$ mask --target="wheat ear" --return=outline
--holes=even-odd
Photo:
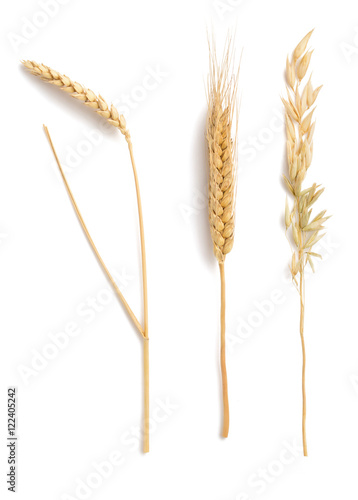
[[[234,120],[237,120],[237,85],[238,71],[233,73],[234,57],[232,46],[232,40],[228,37],[222,61],[218,64],[214,40],[209,44],[210,64],[207,92],[208,110],[206,128],[206,136],[208,148],[209,168],[209,221],[215,256],[219,264],[221,287],[221,342],[220,355],[222,379],[223,407],[223,425],[222,436],[227,438],[229,430],[229,407],[225,343],[225,278],[224,263],[226,255],[232,250],[234,238],[236,177],[236,167],[237,163],[236,148],[236,126],[234,131],[233,126]]]
[[[45,126],[45,131],[72,203],[75,209],[77,215],[86,235],[100,263],[133,322],[136,328],[141,334],[144,341],[143,361],[144,381],[144,436],[143,449],[145,453],[149,451],[149,346],[148,323],[148,302],[146,257],[142,208],[139,185],[138,176],[133,153],[133,147],[130,134],[126,126],[126,122],[123,115],[119,115],[118,111],[113,104],[109,107],[104,99],[90,90],[67,77],[44,65],[31,61],[22,61],[25,67],[33,74],[40,77],[43,80],[57,86],[92,109],[105,119],[112,125],[120,130],[125,137],[130,155],[136,191],[140,233],[142,265],[143,299],[144,325],[143,328],[118,288],[103,261],[89,233],[72,194],[55,150],[47,128]]]
[[[33,61],[25,60],[22,63],[28,71],[37,76],[48,83],[56,86],[76,99],[82,102],[108,121],[112,125],[120,130],[125,135],[128,133],[123,115],[119,115],[118,111],[113,104],[110,107],[103,98],[99,94],[98,96],[91,90],[78,83],[73,81],[68,77],[59,73],[51,68],[42,64],[39,64]]]
[[[300,299],[300,334],[302,350],[302,433],[304,456],[307,456],[306,421],[306,384],[305,380],[306,368],[306,353],[304,335],[305,298],[305,267],[308,262],[314,272],[313,258],[322,258],[312,250],[315,244],[324,236],[323,225],[328,218],[325,210],[313,217],[312,212],[312,207],[325,189],[315,184],[308,188],[303,189],[302,185],[312,161],[313,145],[313,136],[315,124],[312,119],[314,110],[313,106],[322,86],[314,89],[310,77],[301,91],[302,81],[306,76],[313,51],[306,51],[307,45],[312,34],[311,30],[300,42],[295,49],[291,58],[287,57],[286,66],[287,92],[287,99],[282,99],[285,109],[287,141],[288,176],[283,176],[289,194],[293,199],[293,204],[291,208],[286,198],[285,216],[286,234],[291,227],[293,243],[291,264],[290,269],[293,281],[299,293]],[[296,280],[299,274],[299,282]]]

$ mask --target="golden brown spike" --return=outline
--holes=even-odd
[[[235,217],[236,168],[237,164],[236,148],[235,123],[237,116],[237,79],[238,73],[232,73],[232,40],[228,39],[223,59],[220,65],[217,60],[214,45],[210,47],[210,70],[207,93],[208,99],[208,107],[206,133],[208,147],[209,167],[209,217],[211,233],[214,249],[214,254],[219,262],[224,262],[226,254],[231,251],[233,244],[233,233]]]
[[[26,60],[21,62],[28,71],[47,82],[57,86],[62,90],[68,93],[73,97],[81,101],[107,120],[112,125],[119,129],[125,136],[128,133],[126,127],[126,122],[124,117],[118,113],[117,109],[113,105],[109,108],[107,104],[101,96],[96,96],[92,91],[77,83],[72,81],[71,79],[42,64],[39,64],[33,61]]]
[[[219,265],[221,281],[221,352],[220,356],[221,364],[223,404],[223,437],[227,437],[229,430],[229,409],[225,343],[225,280],[224,263],[226,255],[231,251],[234,242],[235,208],[237,157],[236,152],[237,92],[238,70],[234,71],[233,40],[228,36],[222,61],[219,63],[217,59],[214,40],[209,44],[210,60],[210,68],[207,92],[208,108],[206,128],[206,136],[208,148],[209,170],[209,221],[214,253]]]

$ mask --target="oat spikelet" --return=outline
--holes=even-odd
[[[236,177],[237,158],[236,149],[237,111],[237,92],[238,70],[235,71],[234,66],[233,40],[228,35],[222,61],[218,62],[216,54],[214,39],[209,43],[210,61],[210,67],[207,92],[208,110],[206,128],[206,136],[208,148],[209,170],[209,218],[211,234],[215,256],[219,263],[221,283],[221,361],[223,404],[223,437],[227,437],[229,429],[229,409],[225,346],[225,282],[224,263],[226,255],[232,250],[234,240]]]
[[[286,66],[287,90],[287,99],[282,99],[286,114],[288,177],[284,176],[285,185],[293,200],[293,204],[291,208],[286,199],[285,215],[286,233],[291,230],[293,245],[293,251],[290,268],[292,279],[300,295],[300,333],[303,357],[302,376],[302,393],[303,399],[302,422],[302,431],[304,455],[307,456],[306,424],[306,395],[305,380],[306,358],[304,336],[304,318],[305,306],[304,277],[305,267],[308,263],[314,272],[313,258],[322,258],[319,254],[312,251],[313,247],[323,236],[324,224],[329,217],[325,216],[326,211],[322,211],[316,216],[312,215],[313,206],[325,189],[314,184],[308,188],[303,189],[303,183],[312,161],[313,147],[313,136],[315,125],[313,121],[314,105],[321,87],[313,89],[310,76],[304,85],[302,81],[307,73],[311,59],[312,51],[305,51],[313,31],[310,31],[301,41],[295,49],[291,58],[287,58]]]
[[[98,96],[91,90],[78,83],[73,81],[68,77],[42,64],[39,64],[33,61],[26,60],[21,62],[31,73],[39,77],[43,80],[58,87],[65,92],[69,94],[74,98],[82,102],[108,121],[112,125],[120,130],[124,135],[128,134],[126,127],[126,123],[123,115],[119,115],[118,111],[113,104],[110,107],[103,98],[99,94]]]

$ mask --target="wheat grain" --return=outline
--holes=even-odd
[[[125,137],[130,155],[136,191],[138,213],[140,233],[142,264],[143,304],[144,326],[142,327],[120,291],[115,283],[97,250],[84,222],[68,184],[48,131],[47,127],[44,128],[67,190],[81,224],[90,243],[104,271],[109,278],[117,294],[127,311],[135,326],[144,339],[143,356],[144,391],[144,433],[143,448],[145,453],[149,451],[149,425],[150,421],[149,412],[149,344],[148,321],[148,302],[146,257],[142,208],[139,185],[137,170],[135,165],[132,142],[130,134],[126,126],[126,122],[123,115],[119,115],[118,111],[113,104],[109,107],[104,99],[90,90],[47,66],[31,61],[22,61],[23,65],[33,74],[40,77],[43,80],[54,85],[82,102],[119,130]]]
[[[302,374],[302,394],[303,398],[302,419],[302,431],[304,455],[307,456],[306,422],[306,389],[305,385],[306,355],[304,337],[304,323],[305,301],[304,273],[307,262],[314,272],[314,265],[312,257],[321,258],[319,254],[312,251],[313,246],[325,235],[320,232],[324,229],[323,223],[330,217],[325,217],[325,211],[320,212],[316,217],[312,217],[312,206],[325,190],[314,184],[306,189],[302,189],[302,185],[312,161],[313,147],[313,136],[315,124],[312,120],[315,108],[312,108],[322,87],[312,88],[311,75],[302,90],[301,84],[307,73],[313,51],[305,52],[313,30],[303,38],[294,51],[291,59],[287,57],[286,66],[287,92],[287,99],[282,99],[286,113],[288,177],[284,176],[286,186],[293,199],[293,205],[291,209],[286,198],[285,214],[286,234],[290,227],[294,244],[290,267],[292,279],[300,294],[300,333],[303,357]],[[295,276],[299,275],[299,282]]]
[[[210,62],[210,68],[207,92],[208,108],[206,130],[206,136],[208,148],[209,170],[209,222],[215,257],[219,263],[221,282],[221,364],[224,414],[223,425],[223,436],[227,437],[229,429],[229,408],[226,363],[225,346],[225,280],[224,263],[226,255],[232,250],[234,239],[235,214],[236,172],[237,161],[236,148],[236,132],[237,108],[237,89],[238,71],[234,73],[234,57],[232,45],[232,39],[228,37],[222,61],[219,65],[217,58],[214,40],[209,44]]]
[[[82,102],[87,106],[92,109],[98,114],[107,120],[110,124],[119,129],[125,136],[128,132],[125,119],[118,111],[113,104],[110,107],[101,95],[97,95],[91,90],[78,83],[73,81],[68,77],[58,72],[43,64],[39,64],[33,61],[25,60],[22,63],[26,69],[46,82],[56,86],[76,99]]]
[[[230,252],[233,246],[234,234],[235,212],[236,151],[236,139],[232,139],[233,129],[233,123],[237,110],[236,98],[237,86],[237,74],[230,75],[232,57],[231,50],[231,42],[228,41],[222,65],[218,64],[214,45],[211,49],[210,71],[208,87],[208,107],[206,137],[208,146],[209,162],[209,217],[211,233],[214,249],[214,254],[219,262],[224,262],[226,254]]]

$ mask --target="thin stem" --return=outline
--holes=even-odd
[[[140,193],[139,182],[133,154],[133,147],[129,133],[127,132],[125,136],[130,154],[131,160],[135,183],[137,202],[139,221],[141,246],[142,268],[143,294],[144,326],[144,351],[143,355],[144,389],[144,438],[143,449],[144,453],[149,452],[149,343],[148,320],[148,304],[147,281],[146,255],[145,246],[144,229],[142,209]]]
[[[75,211],[88,240],[95,254],[103,269],[111,283],[114,289],[124,306],[137,329],[143,337],[145,337],[143,329],[140,324],[124,297],[117,285],[114,279],[110,273],[98,251],[92,239],[81,214],[75,200],[66,178],[53,144],[48,128],[44,124],[44,129],[50,145],[63,180],[67,191],[70,198]]]
[[[144,228],[139,184],[137,172],[135,164],[133,152],[133,147],[129,133],[126,138],[130,154],[131,160],[135,183],[137,200],[138,211],[140,231],[141,250],[142,260],[142,269],[143,291],[144,323],[144,327],[145,337],[148,338],[148,305],[147,282],[146,255],[145,247]]]
[[[143,449],[144,453],[149,453],[149,340],[147,337],[144,341],[144,351],[143,355],[144,361],[143,360],[144,366],[143,364],[144,372],[144,434]]]
[[[223,410],[223,427],[222,436],[226,438],[229,432],[229,411],[228,388],[226,362],[225,332],[225,281],[224,262],[219,262],[221,285],[221,348],[220,352],[222,381]]]
[[[143,329],[118,287],[100,255],[92,239],[77,205],[62,168],[47,127],[44,125],[45,132],[56,160],[59,169],[67,191],[79,220],[90,244],[107,276],[137,329],[142,336],[144,341],[143,354],[144,390],[144,432],[143,449],[145,453],[149,452],[149,347],[148,324],[148,306],[147,283],[146,256],[144,234],[143,218],[138,177],[135,165],[133,153],[133,149],[129,133],[125,134],[129,150],[134,177],[135,183],[138,209],[140,232],[142,263],[143,291],[144,327]]]
[[[302,350],[302,436],[304,456],[307,456],[306,424],[306,390],[305,383],[306,361],[306,354],[304,336],[304,324],[305,302],[304,273],[305,264],[304,259],[304,248],[306,240],[304,232],[300,229],[299,241],[300,281],[299,289],[300,301],[300,334]],[[296,197],[298,227],[301,228],[301,216],[299,210],[299,197]]]
[[[306,360],[306,356],[304,336],[304,314],[305,310],[304,291],[304,270],[302,267],[300,275],[300,333],[302,349],[302,432],[303,446],[304,456],[307,456],[307,451],[306,428],[306,393],[305,382]]]

